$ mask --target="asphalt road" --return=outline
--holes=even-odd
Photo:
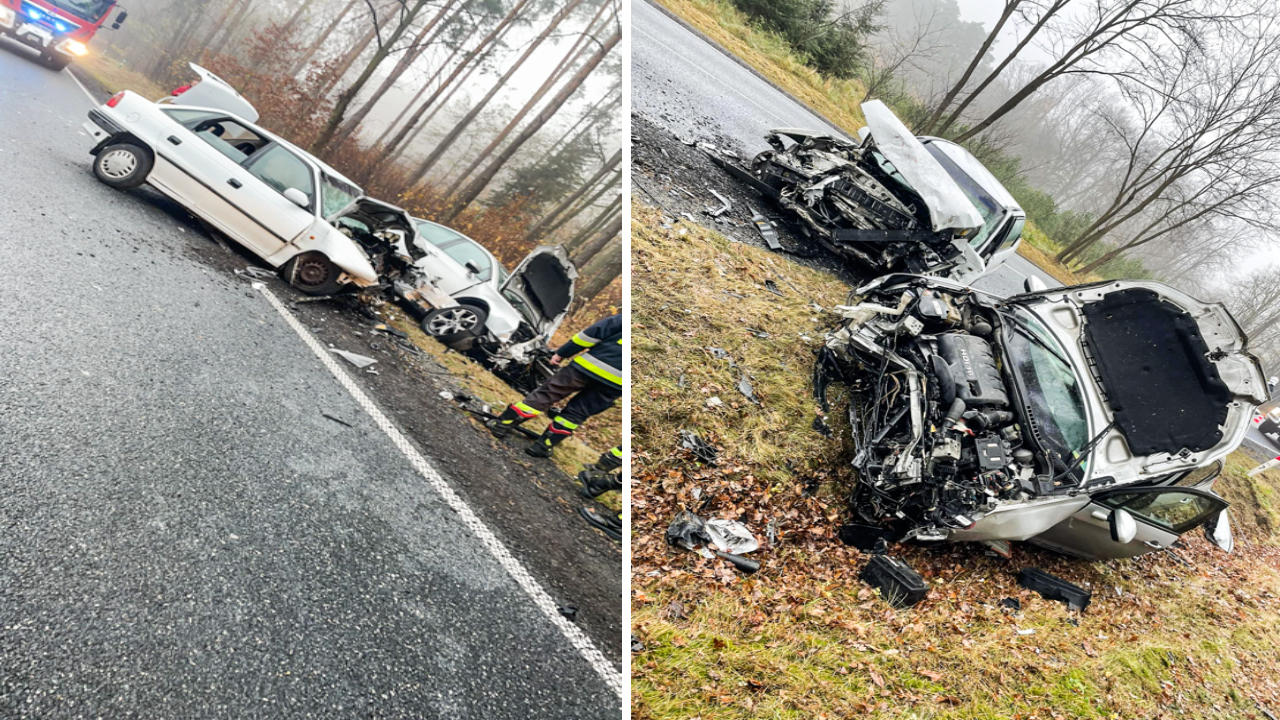
[[[766,148],[762,138],[768,130],[781,127],[818,128],[840,136],[844,134],[807,108],[742,66],[715,45],[710,44],[645,0],[632,2],[632,109],[680,137],[732,146],[746,158]],[[1034,274],[1051,287],[1060,284],[1022,257],[1014,256],[1003,266],[995,269],[976,282],[974,286],[1006,296],[1023,292],[1025,280]]]
[[[617,718],[620,698],[326,369],[258,290],[207,261],[221,250],[197,233],[174,206],[147,188],[123,194],[96,183],[89,169],[89,139],[79,128],[91,103],[67,73],[54,74],[0,40],[0,256],[5,259],[6,290],[0,293],[0,703],[0,717],[201,717]],[[352,428],[327,420],[322,412],[345,418]]]

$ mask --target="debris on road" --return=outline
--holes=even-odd
[[[362,369],[378,362],[376,359],[342,350],[330,347],[329,351],[341,357],[349,362],[357,368]]]
[[[713,550],[709,547],[717,544],[712,534],[723,532],[727,526],[723,524],[733,521],[712,521],[720,524],[717,530],[710,530],[707,523],[691,512],[684,510],[676,515],[667,531],[666,538],[667,544],[694,552],[708,558],[715,557],[728,561],[741,571],[748,574],[756,572],[760,569],[760,562],[721,550]],[[741,538],[736,538],[734,545],[741,544]],[[758,546],[753,536],[749,539]],[[750,537],[749,531],[742,529]],[[735,534],[739,531],[732,529]]]
[[[1021,610],[1021,603],[1018,598],[1010,597],[1006,597],[999,602],[1002,609],[1008,612],[1016,612]]]
[[[1020,586],[1036,592],[1047,599],[1063,602],[1071,609],[1082,611],[1089,605],[1091,598],[1091,592],[1081,587],[1036,568],[1025,568],[1019,574],[1017,580]]]
[[[712,543],[722,551],[739,555],[751,552],[759,548],[759,542],[745,525],[739,521],[723,519],[711,519],[704,522],[704,528]]]
[[[706,212],[713,218],[718,218],[725,213],[732,209],[732,205],[728,198],[713,189],[707,188],[722,204],[722,206],[714,209],[708,206],[706,208]]]
[[[569,605],[571,606],[557,606],[557,612],[572,622],[576,622],[576,616],[578,611],[578,607]]]
[[[248,266],[242,271],[237,271],[238,274],[244,274],[256,279],[262,279],[267,280],[277,278],[276,272],[263,268],[255,266]]]
[[[350,428],[354,426],[342,419],[328,413],[321,413],[323,417],[340,424]]]
[[[773,223],[762,214],[752,207],[748,205],[748,209],[752,214],[752,222],[755,226],[770,250],[781,250],[782,248],[777,231]]]
[[[887,555],[875,555],[860,572],[860,578],[870,586],[879,590],[882,598],[892,606],[900,608],[912,606],[923,600],[928,591],[928,586],[921,576],[900,560]]]
[[[754,387],[745,373],[740,379],[737,386],[738,390],[742,394],[751,402],[758,405],[763,405],[754,393]]]
[[[767,291],[778,296],[784,296],[780,289],[774,281],[770,279],[766,279],[764,284]]]

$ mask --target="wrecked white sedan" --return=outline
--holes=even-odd
[[[174,200],[214,228],[258,255],[298,289],[311,295],[329,295],[348,285],[368,287],[379,283],[378,275],[365,253],[337,228],[339,219],[358,207],[363,196],[360,188],[310,154],[254,124],[258,113],[234,89],[207,71],[193,66],[203,79],[183,96],[157,104],[127,90],[114,96],[101,107],[91,110],[85,129],[95,140],[93,170],[99,181],[121,190],[148,184]]]
[[[718,163],[801,220],[810,236],[839,257],[878,274],[901,272],[935,275],[970,282],[1003,262],[1016,251],[1027,217],[1014,198],[979,160],[959,145],[939,138],[914,136],[881,101],[870,101],[861,106],[868,125],[860,131],[860,144],[824,133],[798,129],[775,129],[765,137],[773,149],[760,153],[747,170],[714,155]]]
[[[1228,551],[1232,543],[1225,501],[1211,490],[1221,459],[1241,443],[1256,405],[1266,399],[1266,385],[1258,360],[1248,352],[1247,337],[1222,305],[1202,303],[1166,285],[1152,282],[1118,281],[1040,291],[1005,299],[937,278],[894,274],[856,290],[859,303],[837,309],[846,319],[827,337],[815,385],[822,399],[829,381],[845,382],[852,392],[850,418],[858,479],[850,500],[855,521],[845,528],[846,540],[860,545],[880,532],[889,541],[984,541],[996,545],[1023,540],[1086,558],[1129,557],[1167,547],[1191,529],[1204,526],[1210,539]]]

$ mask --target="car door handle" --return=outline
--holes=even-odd
[[[1163,549],[1163,546],[1159,542],[1152,540],[1144,541],[1144,544],[1152,548],[1157,549]]]
[[[174,145],[177,146],[182,144],[182,140],[175,136],[169,136],[168,139],[169,142]]]
[[[1105,512],[1100,510],[1096,510],[1091,513],[1091,517],[1097,520],[1105,522],[1109,520],[1109,514]]]
[[[232,187],[237,189],[242,187],[242,183],[238,180],[233,178],[228,180],[228,184]]]

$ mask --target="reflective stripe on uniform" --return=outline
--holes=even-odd
[[[572,342],[587,349],[594,346],[599,342],[581,333],[579,333],[574,335],[571,339]]]
[[[510,406],[522,417],[526,419],[535,417],[541,414],[540,411],[522,402],[518,402]]]
[[[576,430],[581,425],[569,421],[560,416],[554,418],[553,422],[569,430]]]
[[[598,360],[593,357],[589,354],[584,354],[575,358],[575,362],[591,373],[621,386],[622,382],[620,375],[620,370]]]
[[[610,451],[613,456],[618,458],[622,458],[623,454],[620,447],[615,447]]]

